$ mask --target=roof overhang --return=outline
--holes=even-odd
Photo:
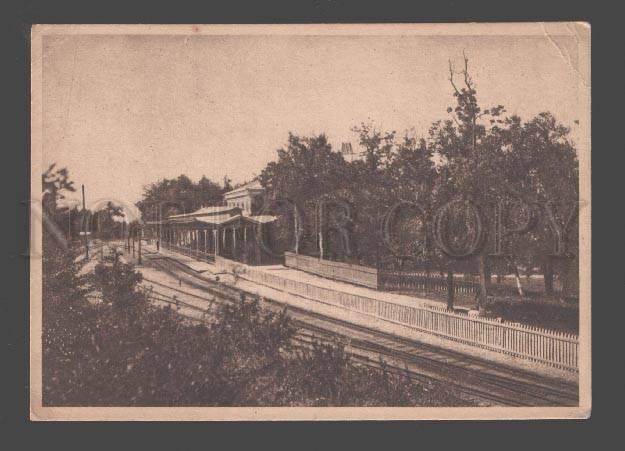
[[[218,226],[223,226],[239,222],[257,225],[270,223],[279,219],[275,216],[267,215],[249,216],[239,215],[241,214],[227,217],[219,217],[203,216],[195,217],[173,218],[169,218],[162,221],[152,221],[145,223],[149,225],[156,225],[160,224],[165,225],[173,225]]]

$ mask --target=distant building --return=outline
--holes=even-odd
[[[227,206],[241,208],[243,215],[250,216],[258,213],[262,205],[262,198],[265,190],[257,179],[253,181],[235,189],[224,194],[224,198]]]

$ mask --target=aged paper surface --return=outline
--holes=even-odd
[[[32,30],[32,169],[30,340],[31,420],[300,420],[525,419],[588,418],[591,408],[590,25],[582,23],[523,23],[515,24],[216,25],[35,25]],[[179,339],[175,334],[134,349],[142,331],[159,325],[131,326],[127,335],[96,330],[98,318],[131,318],[114,305],[121,300],[106,255],[118,255],[144,278],[137,288],[151,315],[160,315],[167,302],[186,329],[211,320],[211,308],[232,294],[261,298],[261,311],[286,309],[298,322],[297,337],[310,326],[314,337],[340,336],[350,361],[331,378],[321,371],[332,351],[314,360],[315,343],[299,344],[289,355],[280,348],[274,362],[245,367],[252,353],[222,356],[223,368],[211,373],[188,361],[162,362],[173,354],[212,359],[215,349],[162,351]],[[432,218],[431,251],[425,259],[409,258],[390,224],[409,202]],[[63,326],[65,307],[74,314],[83,307],[62,303],[74,287],[61,287],[71,264],[61,256],[47,267],[46,238],[75,256],[90,292],[81,294],[86,306],[80,315],[95,315],[96,321]],[[458,230],[440,225],[447,218],[476,204],[483,216],[464,229],[469,241],[448,241]],[[493,204],[516,194],[536,210],[510,207],[503,221]],[[388,385],[369,399],[353,385],[378,379]],[[156,186],[164,180],[173,185],[188,177],[187,186],[158,199]],[[276,206],[282,197],[297,206],[290,217]],[[215,374],[239,380],[241,384],[212,382]],[[280,249],[281,228],[305,231],[286,233],[288,244]],[[536,212],[538,227],[522,219]],[[111,220],[102,219],[110,202]],[[52,314],[43,306],[56,301]],[[97,219],[84,221],[85,211]],[[349,228],[339,221],[347,214]],[[185,198],[185,189],[198,192]]]

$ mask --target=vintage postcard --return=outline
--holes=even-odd
[[[31,420],[359,420],[587,418],[591,413],[590,25],[585,23],[509,23],[505,24],[220,25],[35,25],[32,29],[32,175],[30,341]]]

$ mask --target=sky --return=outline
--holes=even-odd
[[[268,162],[276,159],[276,149],[285,146],[289,131],[302,135],[325,133],[336,150],[349,141],[357,152],[357,136],[349,129],[362,122],[370,122],[382,130],[412,131],[423,137],[432,121],[449,118],[445,108],[454,104],[448,69],[449,60],[460,70],[464,50],[469,59],[469,70],[477,86],[479,103],[484,107],[503,104],[509,113],[528,119],[542,111],[550,111],[577,136],[575,120],[581,120],[578,94],[579,82],[576,40],[568,36],[447,36],[407,35],[378,36],[338,35],[100,35],[48,35],[43,38],[43,163],[67,167],[77,187],[85,183],[87,206],[107,198],[128,206],[139,200],[146,184],[184,174],[197,181],[203,174],[220,183],[226,175],[235,183],[246,181],[259,174]]]

